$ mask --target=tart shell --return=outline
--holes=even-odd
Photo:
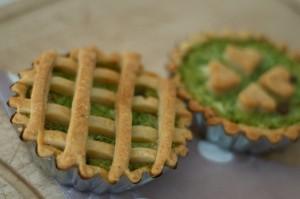
[[[143,71],[140,62],[139,55],[135,53],[115,54],[108,55],[103,53],[95,47],[76,49],[64,57],[53,51],[45,52],[35,63],[34,67],[20,73],[20,79],[12,85],[11,90],[16,94],[8,100],[8,105],[11,109],[11,122],[17,126],[22,140],[28,145],[37,164],[62,184],[75,187],[81,191],[90,191],[95,193],[112,192],[121,192],[148,182],[169,168],[175,168],[179,156],[185,156],[188,151],[186,142],[192,139],[192,134],[187,128],[190,124],[192,117],[184,103],[177,99],[175,85],[168,79],[162,78],[150,72]],[[86,77],[93,78],[93,75],[81,75],[88,74],[81,71],[93,63],[95,69],[97,61],[116,62],[122,67],[120,78],[131,76],[130,82],[126,79],[122,79],[117,83],[121,85],[117,91],[119,110],[123,114],[132,111],[132,107],[137,107],[141,105],[141,99],[133,94],[134,89],[136,84],[154,86],[158,89],[160,103],[154,104],[157,114],[161,114],[157,132],[164,132],[164,134],[158,134],[154,141],[158,146],[157,150],[140,147],[131,148],[131,136],[134,131],[142,126],[132,125],[131,114],[122,118],[119,113],[119,120],[130,120],[121,123],[119,131],[127,130],[127,133],[116,133],[115,137],[122,135],[118,140],[120,146],[124,147],[123,141],[128,141],[129,151],[120,150],[119,158],[130,157],[134,153],[133,159],[138,160],[141,155],[154,164],[150,166],[142,166],[133,170],[129,169],[127,160],[122,161],[126,167],[122,169],[118,163],[114,172],[111,165],[109,172],[100,166],[94,166],[82,161],[87,156],[88,150],[101,154],[106,157],[110,155],[115,160],[116,146],[105,142],[91,140],[86,135],[86,141],[81,142],[86,146],[84,153],[79,153],[78,144],[74,144],[70,151],[80,158],[68,158],[74,156],[63,156],[67,150],[68,138],[73,134],[66,134],[58,130],[47,130],[44,125],[32,125],[33,128],[28,128],[29,121],[33,118],[39,120],[42,116],[51,115],[45,107],[51,106],[51,111],[57,111],[56,119],[67,118],[65,113],[74,114],[75,111],[71,112],[65,107],[54,103],[50,104],[38,98],[41,94],[46,99],[50,86],[54,82],[50,78],[49,67],[62,66],[69,70],[78,70],[77,89],[81,89],[77,97],[83,99],[94,94],[86,93],[87,83],[91,83]],[[77,120],[84,119],[84,127],[89,129],[92,120],[86,120],[96,116],[89,115],[89,111],[86,107],[91,104],[82,100],[76,100],[71,109],[76,108],[79,113],[75,115]],[[114,133],[114,128],[109,128],[112,122],[104,123],[106,120],[99,118],[94,126],[109,129]],[[84,139],[79,139],[76,133],[73,139],[69,139],[69,147],[71,142],[79,142]],[[33,85],[32,93],[30,98],[26,97],[29,85]],[[176,116],[178,116],[179,128],[174,125]],[[42,84],[35,85],[34,80],[39,79]],[[60,80],[60,85],[71,85],[64,82]],[[151,151],[160,156],[153,158]],[[132,96],[127,93],[128,89],[132,89]],[[74,64],[78,56],[79,62],[78,66]],[[144,127],[142,130],[147,133],[149,129]],[[36,131],[40,129],[36,135],[29,130]],[[125,102],[134,104],[126,106]],[[131,69],[136,66],[136,72]],[[174,100],[170,103],[170,96]],[[176,147],[171,146],[176,142]],[[106,78],[103,74],[100,78]],[[149,101],[143,100],[143,104]],[[127,129],[132,126],[133,130]],[[92,84],[90,90],[94,89]],[[80,123],[75,121],[74,125]],[[140,78],[143,74],[144,79]],[[37,104],[35,100],[39,99]],[[88,116],[84,115],[86,111]],[[85,106],[81,106],[84,102]]]
[[[218,113],[211,108],[206,106],[195,100],[187,90],[181,80],[181,76],[177,71],[181,64],[181,61],[189,50],[196,44],[205,42],[215,38],[231,38],[237,40],[253,39],[259,41],[266,41],[282,52],[287,54],[291,59],[295,59],[300,61],[300,53],[288,51],[287,46],[288,45],[276,43],[265,36],[261,34],[245,32],[236,32],[225,31],[218,33],[204,33],[197,34],[180,43],[172,52],[170,56],[170,60],[167,65],[167,69],[171,75],[171,77],[177,85],[179,96],[187,102],[189,108],[195,115],[197,123],[203,124],[205,121],[206,129],[206,138],[211,141],[229,149],[258,153],[268,151],[272,149],[288,145],[289,143],[297,140],[300,136],[300,124],[295,124],[287,127],[274,129],[262,128],[233,122],[218,115]],[[242,141],[238,141],[238,139],[242,139]]]

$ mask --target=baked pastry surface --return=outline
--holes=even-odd
[[[224,126],[227,134],[232,135],[236,135],[242,133],[248,138],[253,141],[265,137],[272,143],[277,143],[286,136],[292,140],[298,139],[300,132],[300,80],[300,62],[298,54],[287,50],[286,46],[275,43],[261,34],[252,34],[245,32],[226,32],[201,34],[194,36],[178,45],[171,55],[171,61],[168,68],[177,83],[181,97],[189,100],[191,110],[197,112],[202,112],[208,124],[213,125],[220,124]],[[218,63],[218,70],[216,70],[216,63]]]
[[[57,167],[62,170],[66,170],[76,166],[81,176],[88,179],[98,174],[109,183],[116,183],[124,174],[132,182],[137,184],[145,172],[149,172],[153,176],[158,176],[162,171],[165,165],[172,167],[176,167],[178,155],[185,156],[187,152],[186,141],[191,139],[191,132],[187,129],[191,121],[191,115],[181,100],[176,98],[176,90],[172,81],[144,71],[140,61],[140,57],[137,53],[114,54],[105,54],[95,47],[72,50],[68,55],[61,55],[53,51],[45,52],[33,63],[33,67],[20,73],[20,80],[11,87],[16,96],[10,98],[9,105],[17,110],[11,119],[12,123],[20,125],[21,136],[24,141],[34,141],[37,145],[37,154],[42,157],[55,156]]]

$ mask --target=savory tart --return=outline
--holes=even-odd
[[[121,176],[127,176],[132,183],[138,183],[144,173],[148,173],[153,177],[158,176],[162,171],[164,166],[175,167],[177,163],[177,155],[185,156],[188,150],[185,142],[191,139],[191,132],[187,129],[191,121],[191,114],[186,108],[183,102],[176,97],[176,89],[174,83],[149,72],[144,71],[140,61],[140,56],[134,53],[116,54],[105,54],[96,48],[92,47],[73,50],[66,55],[59,54],[54,51],[45,52],[33,63],[33,67],[20,73],[20,79],[10,88],[17,94],[9,99],[9,106],[16,108],[16,113],[12,118],[12,123],[20,125],[22,133],[21,138],[25,141],[33,141],[37,146],[37,154],[41,157],[55,156],[57,168],[61,170],[67,170],[73,167],[77,167],[82,178],[88,179],[98,175],[107,182],[112,184],[118,182]]]
[[[299,56],[288,51],[285,45],[276,44],[265,37],[258,34],[224,32],[225,33],[215,34],[211,33],[198,35],[181,43],[174,51],[171,57],[171,61],[168,68],[176,81],[178,85],[180,96],[185,99],[189,99],[189,106],[191,110],[202,114],[208,126],[222,126],[226,138],[236,138],[243,137],[243,141],[249,145],[249,142],[254,143],[264,139],[272,145],[277,144],[284,140],[295,140],[299,137],[300,131],[300,80],[300,63]],[[237,141],[232,139],[231,146]]]

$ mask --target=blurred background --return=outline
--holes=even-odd
[[[166,63],[168,54],[175,44],[183,39],[188,35],[196,32],[220,30],[227,28],[237,30],[246,30],[265,33],[278,40],[289,43],[294,48],[300,48],[300,42],[298,38],[300,34],[300,0],[294,0],[229,0],[225,1],[211,0],[193,0],[185,1],[177,0],[169,1],[163,0],[158,2],[149,0],[125,0],[121,1],[99,0],[83,0],[0,0],[0,52],[1,68],[15,70],[27,66],[33,58],[46,49],[53,48],[61,51],[80,46],[94,44],[107,51],[137,51],[141,53],[146,66],[158,72],[164,72],[162,66]]]
[[[191,0],[187,1],[177,0],[168,1],[164,0],[157,1],[145,0],[126,0],[120,1],[102,0],[0,0],[0,69],[16,72],[23,68],[30,66],[32,60],[41,52],[48,49],[55,49],[61,52],[65,52],[72,48],[90,45],[95,45],[107,52],[120,51],[136,51],[142,54],[144,64],[147,69],[166,75],[164,66],[167,62],[169,53],[174,46],[189,35],[197,32],[218,31],[225,29],[239,30],[264,33],[276,40],[289,44],[293,49],[300,49],[300,0],[228,0],[224,1],[214,0]],[[225,198],[233,198],[230,190],[234,190],[236,186],[240,186],[242,191],[236,193],[237,198],[252,198],[255,191],[260,197],[255,198],[295,198],[299,196],[299,184],[300,174],[299,170],[292,170],[286,171],[280,166],[275,166],[276,175],[269,170],[268,163],[266,168],[257,166],[251,159],[247,159],[240,165],[225,167],[200,160],[188,158],[182,165],[183,168],[198,169],[191,166],[202,161],[201,168],[204,173],[194,176],[194,172],[187,175],[183,175],[187,172],[181,168],[162,177],[160,183],[147,185],[141,189],[142,194],[134,193],[136,198],[150,198],[159,187],[165,187],[158,191],[162,198],[181,198],[185,196],[190,199],[197,194],[203,198],[217,198],[221,195]],[[21,144],[4,111],[0,109],[0,158],[14,168],[47,198],[63,198],[62,190],[32,163],[25,147]],[[0,178],[0,198],[18,198],[16,191],[4,180]],[[172,181],[183,181],[190,186],[183,187],[177,183],[167,186]],[[227,179],[238,180],[238,184],[230,185]],[[266,183],[261,180],[265,178],[270,178],[270,182]],[[189,185],[199,183],[200,188]],[[196,153],[195,145],[193,145],[192,154]],[[222,178],[211,178],[215,174]],[[184,177],[179,180],[176,174]],[[277,189],[278,184],[283,188]],[[248,179],[243,182],[239,179]],[[209,190],[214,186],[215,190]]]

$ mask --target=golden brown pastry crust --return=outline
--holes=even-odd
[[[208,64],[210,75],[209,74],[208,86],[210,90],[217,94],[220,94],[233,88],[239,85],[240,83],[240,78],[238,74],[236,72],[217,61],[213,60]]]
[[[115,106],[116,108],[116,119],[115,124],[116,138],[116,142],[114,152],[114,156],[112,164],[109,173],[108,178],[110,182],[115,182],[119,180],[119,178],[128,167],[129,163],[129,158],[131,146],[132,118],[132,101],[134,93],[134,88],[136,80],[136,76],[141,72],[140,58],[138,55],[132,54],[127,54],[124,58],[121,63],[121,74],[117,94],[117,98]]]
[[[132,53],[106,55],[96,48],[73,49],[68,57],[59,55],[53,51],[44,53],[34,64],[34,68],[20,72],[20,80],[10,88],[17,94],[9,99],[9,106],[16,108],[16,113],[12,118],[12,122],[19,125],[24,131],[21,136],[25,141],[32,140],[37,142],[39,156],[56,156],[58,169],[66,170],[74,166],[79,168],[80,175],[85,179],[99,174],[103,179],[110,183],[116,183],[121,175],[126,175],[132,183],[137,183],[146,171],[154,175],[159,175],[165,165],[172,167],[177,163],[177,155],[185,156],[187,152],[186,141],[192,139],[192,134],[187,128],[191,122],[191,113],[187,110],[182,101],[175,98],[175,89],[171,82],[152,73],[143,71],[138,54]],[[158,129],[141,125],[131,125],[132,109],[148,113],[158,114],[160,123]],[[91,101],[116,106],[116,120],[90,114],[90,107]],[[73,96],[72,108],[48,102],[48,95],[50,89],[68,96]],[[159,98],[135,96],[133,94],[136,85],[159,91]],[[93,158],[108,159],[113,162],[109,171],[97,166],[93,166],[86,163],[86,156]],[[56,130],[45,130],[45,119],[52,121],[56,121],[69,127],[67,134]],[[119,87],[117,93],[105,89],[92,87],[93,81],[117,83]],[[117,139],[115,145],[87,138],[89,132]],[[58,68],[63,71],[77,76],[76,82],[57,76],[52,76],[52,68]],[[131,141],[157,142],[159,149],[139,147],[131,148]],[[117,63],[120,68],[99,68],[95,66],[99,62]],[[128,168],[129,163],[145,163],[153,166],[144,166],[134,170]],[[30,98],[26,97],[27,92],[30,87],[34,88]],[[175,129],[175,114],[178,119],[178,124]],[[172,142],[177,146],[172,148]]]
[[[258,65],[261,60],[261,56],[258,52],[253,49],[249,49],[249,48],[242,49],[232,45],[230,45],[226,48],[225,53],[225,58],[232,63],[233,63],[233,65],[245,74],[248,75],[252,74],[258,66]]]
[[[173,155],[172,148],[173,138],[175,119],[174,114],[175,116],[176,96],[176,90],[175,85],[170,81],[172,80],[161,79],[158,93],[160,102],[159,104],[158,123],[158,145],[156,158],[154,163],[151,169],[151,173],[154,177],[160,174],[163,168],[167,160],[169,165],[174,167],[177,161],[177,156]]]
[[[291,75],[289,71],[285,68],[282,66],[276,66],[265,73],[260,77],[259,82],[261,85],[274,94],[284,99],[289,98],[294,93],[295,87],[291,82],[290,79],[291,79]]]
[[[249,139],[253,141],[257,141],[263,137],[267,138],[271,143],[277,143],[285,137],[291,140],[297,140],[300,135],[300,124],[297,124],[286,127],[274,129],[261,128],[243,124],[239,124],[228,120],[219,116],[215,111],[210,108],[203,105],[199,102],[194,99],[185,88],[183,84],[180,79],[180,75],[177,71],[181,64],[181,62],[186,53],[196,44],[202,43],[214,38],[226,38],[238,40],[250,39],[254,39],[258,41],[266,41],[273,45],[276,48],[284,53],[287,53],[290,58],[300,61],[300,53],[288,51],[286,45],[276,43],[272,41],[268,38],[261,34],[245,32],[231,32],[226,30],[226,31],[218,33],[213,33],[197,34],[189,38],[178,45],[173,51],[170,56],[170,60],[167,65],[167,69],[171,74],[173,79],[176,83],[178,91],[178,95],[183,99],[188,101],[190,110],[194,112],[199,112],[203,113],[205,119],[208,125],[223,125],[226,133],[232,136],[242,133]]]
[[[96,52],[92,49],[81,49],[78,54],[78,68],[76,80],[76,85],[72,103],[71,114],[70,121],[66,138],[66,144],[64,150],[62,154],[58,155],[57,160],[57,166],[62,169],[67,169],[77,165],[79,166],[80,173],[84,173],[87,177],[91,177],[93,175],[92,172],[87,169],[86,162],[86,142],[88,135],[88,119],[90,112],[90,94],[93,83],[93,72],[96,65]],[[35,83],[33,87],[35,87]]]
[[[246,111],[261,110],[261,111],[270,112],[274,112],[276,109],[276,101],[262,88],[256,83],[252,83],[242,91],[240,92],[238,97],[238,101],[241,107]]]

